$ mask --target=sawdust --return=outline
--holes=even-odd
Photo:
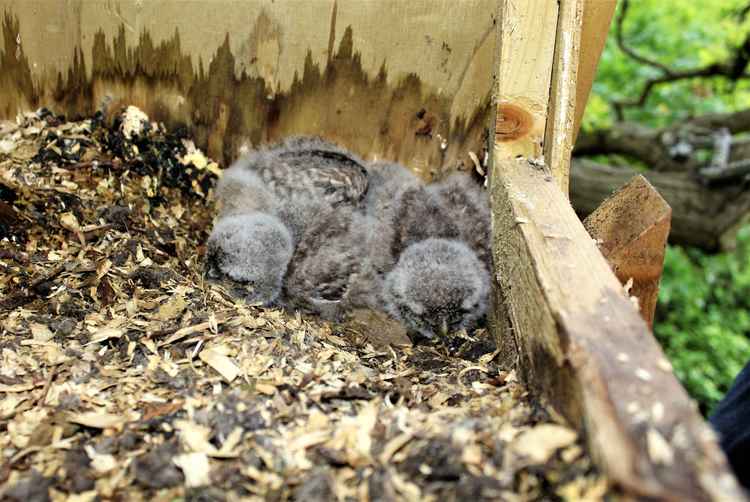
[[[377,314],[358,311],[349,323],[333,325],[275,310],[244,305],[202,278],[203,246],[214,215],[211,189],[217,169],[184,135],[169,133],[156,123],[123,130],[120,124],[104,124],[101,117],[72,123],[43,110],[0,126],[0,430],[0,493],[7,500],[311,500],[598,500],[610,493],[606,480],[598,475],[578,436],[530,398],[511,370],[497,366],[495,345],[485,330],[460,334],[440,345],[412,346],[402,330]]]

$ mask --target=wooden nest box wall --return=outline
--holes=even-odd
[[[493,324],[499,338],[515,350],[522,376],[572,423],[584,431],[598,465],[631,497],[664,500],[743,500],[713,435],[673,374],[656,341],[592,237],[573,212],[567,198],[570,153],[616,0],[392,0],[240,1],[232,0],[110,0],[102,3],[83,0],[0,0],[3,44],[0,56],[0,119],[43,106],[72,117],[90,115],[101,109],[113,114],[131,103],[170,127],[184,126],[211,157],[228,164],[242,149],[296,134],[317,134],[339,142],[363,156],[401,161],[427,180],[456,169],[488,173],[493,209],[496,307]],[[668,215],[659,228],[668,229]]]

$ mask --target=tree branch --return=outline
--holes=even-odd
[[[729,60],[722,62],[715,62],[706,66],[682,70],[675,70],[662,63],[644,56],[627,45],[624,40],[623,25],[629,6],[629,0],[623,0],[621,9],[616,21],[615,32],[618,47],[629,57],[635,61],[659,70],[661,74],[646,81],[638,97],[628,100],[614,100],[612,104],[618,121],[623,121],[625,108],[640,107],[644,105],[654,88],[661,85],[689,79],[699,78],[722,77],[734,81],[747,78],[746,72],[750,59],[750,31],[742,43],[733,50]]]
[[[617,44],[621,51],[630,57],[630,58],[647,66],[651,66],[660,70],[665,74],[671,74],[672,70],[664,64],[646,57],[640,54],[634,49],[630,47],[625,43],[623,33],[623,26],[626,15],[630,5],[630,0],[622,0],[620,11],[615,22],[615,35]]]
[[[625,122],[617,123],[609,129],[581,133],[574,149],[573,156],[582,156],[618,154],[627,156],[646,164],[649,168],[659,171],[696,171],[705,166],[693,155],[698,149],[713,149],[716,156],[715,143],[723,130],[732,135],[750,132],[750,109],[729,113],[719,113],[703,115],[662,129],[653,129],[637,124]],[[734,150],[729,161],[734,162],[741,160],[749,154],[744,150],[738,160]],[[740,140],[732,139],[732,148],[739,144]]]
[[[750,216],[750,191],[745,190],[742,184],[736,183],[719,187],[708,187],[686,172],[660,172],[650,171],[643,174],[671,206],[673,211],[670,241],[677,244],[696,246],[708,251],[716,251],[733,247],[735,232],[739,225]],[[584,217],[597,208],[601,202],[617,189],[629,181],[638,172],[626,167],[615,167],[575,158],[571,168],[571,202],[579,216]]]

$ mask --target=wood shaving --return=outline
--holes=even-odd
[[[534,402],[510,368],[498,366],[496,344],[484,329],[433,345],[412,345],[400,328],[377,314],[361,313],[341,325],[241,303],[202,277],[204,246],[214,215],[214,162],[190,148],[190,140],[169,133],[131,109],[127,133],[100,118],[67,123],[45,110],[23,116],[0,136],[0,201],[12,209],[0,213],[0,422],[7,432],[0,436],[0,498],[19,487],[36,486],[42,499],[87,501],[97,499],[140,500],[383,500],[535,500],[569,496],[594,501],[612,493],[573,430],[556,424],[542,403]]]

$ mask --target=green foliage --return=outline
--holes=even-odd
[[[668,248],[655,327],[655,331],[682,382],[707,413],[726,392],[735,376],[750,358],[750,227],[740,232],[738,249],[734,252],[717,255],[706,255],[697,250],[672,247]],[[627,45],[643,56],[661,63],[674,70],[685,70],[728,60],[734,48],[742,42],[750,29],[750,16],[742,21],[738,15],[740,8],[748,4],[748,0],[697,0],[678,2],[659,0],[631,0],[624,26],[624,34]],[[733,111],[750,107],[750,78],[732,84],[721,78],[687,80],[655,87],[644,107],[627,109],[625,119],[653,127],[662,127],[690,117],[706,113]],[[614,119],[612,101],[638,98],[646,80],[659,75],[661,71],[628,58],[617,46],[613,29],[607,42],[584,120],[584,129],[599,129],[608,127]],[[627,160],[611,155],[605,162],[616,164]]]
[[[738,246],[735,252],[715,255],[706,255],[696,250],[670,247],[667,252],[654,331],[672,363],[676,373],[689,392],[700,404],[704,412],[712,408],[727,391],[735,376],[750,358],[750,250],[750,228],[745,228],[738,234]]]
[[[696,0],[681,2],[672,2],[661,0],[632,0],[624,25],[624,35],[627,45],[643,56],[661,63],[674,70],[685,70],[727,60],[732,50],[739,45],[750,28],[750,18],[743,22],[737,14],[740,8],[747,4],[747,0]],[[710,112],[728,111],[750,106],[750,83],[745,80],[735,84],[717,78],[689,80],[655,87],[644,108],[630,108],[625,119],[657,127],[688,117]],[[609,103],[614,100],[630,100],[638,97],[646,79],[660,75],[660,70],[637,62],[622,53],[615,42],[614,24],[599,65],[597,77],[584,121],[584,129],[601,129],[611,124],[613,116]]]

